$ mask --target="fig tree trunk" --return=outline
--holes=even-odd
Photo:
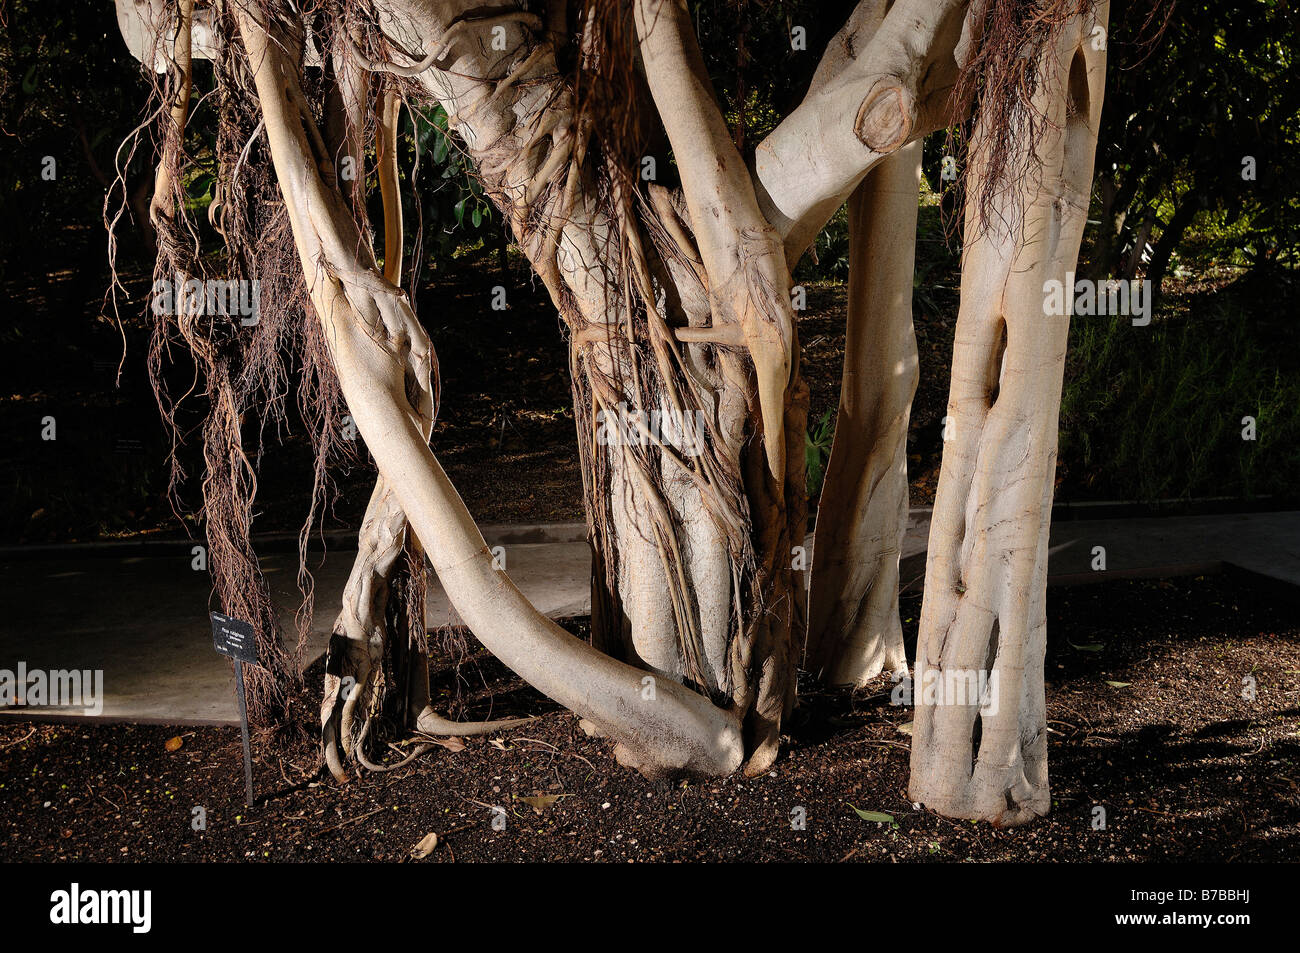
[[[807,666],[829,683],[854,685],[906,667],[897,612],[898,550],[907,510],[906,430],[918,366],[910,312],[921,138],[974,112],[962,303],[952,387],[958,439],[945,449],[917,671],[965,666],[1002,675],[1015,692],[996,716],[974,705],[918,707],[912,795],[947,813],[1015,823],[1041,810],[1046,791],[1041,730],[1042,592],[1065,321],[1043,317],[1041,281],[1073,266],[1085,217],[1103,57],[1084,49],[1106,7],[1082,1],[862,0],[826,51],[806,96],[748,158],[735,147],[684,0],[589,0],[585,3],[451,0],[375,0],[323,5],[307,16],[284,0],[240,0],[180,9],[165,0],[117,0],[125,39],[147,64],[215,56],[221,92],[258,119],[237,162],[223,167],[223,187],[234,191],[246,162],[268,162],[283,203],[276,235],[299,259],[305,340],[317,341],[379,473],[330,649],[322,717],[326,762],[342,778],[351,762],[374,767],[367,734],[381,711],[424,733],[489,731],[501,724],[450,724],[428,706],[421,588],[426,557],[465,624],[506,665],[610,739],[619,759],[649,775],[761,773],[776,759],[811,621]],[[438,106],[564,321],[594,567],[591,645],[539,614],[498,566],[429,444],[436,407],[436,359],[403,286],[397,139],[401,105]],[[837,431],[819,518],[809,615],[797,551],[806,536],[804,457],[807,404],[791,290],[793,268],[816,235],[847,200],[852,239],[846,367]],[[366,162],[372,151],[384,212],[382,265],[360,185],[340,171]],[[665,172],[660,182],[642,177],[647,157]]]

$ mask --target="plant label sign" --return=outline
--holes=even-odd
[[[210,613],[215,650],[219,653],[242,662],[257,664],[256,647],[256,636],[251,624],[215,612]]]
[[[236,695],[241,727],[241,736],[244,758],[246,803],[250,808],[255,804],[252,777],[251,755],[243,674],[243,663],[257,663],[255,630],[251,624],[211,611],[210,616],[213,632],[214,646],[217,652],[233,659],[236,679]]]

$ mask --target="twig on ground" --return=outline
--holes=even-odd
[[[344,821],[340,823],[317,831],[312,836],[320,836],[324,834],[341,828],[360,821],[379,813],[383,812],[385,809],[381,807],[367,813]]]
[[[33,726],[29,733],[22,738],[12,741],[0,746],[0,750],[4,750],[22,743],[26,741],[34,735],[36,731],[36,727]]]

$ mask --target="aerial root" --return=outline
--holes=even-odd
[[[378,670],[370,667],[352,687],[342,703],[337,731],[333,727],[334,718],[324,719],[322,743],[327,767],[337,781],[346,782],[349,772],[344,760],[352,759],[368,771],[385,772],[404,766],[437,745],[424,743],[408,753],[390,742],[389,747],[405,755],[401,762],[383,765],[372,762],[366,752],[366,744],[375,715],[367,715],[355,739],[353,734],[357,705],[365,698]],[[534,716],[479,721],[457,722],[441,716],[427,705],[416,718],[415,736],[438,737],[458,736],[463,737],[480,736],[521,726],[536,720]]]
[[[447,54],[460,35],[471,27],[476,28],[518,21],[534,32],[541,32],[542,20],[538,15],[524,11],[513,11],[492,16],[458,20],[449,27],[442,40],[434,50],[412,65],[406,66],[375,61],[361,51],[354,37],[346,35],[349,52],[363,68],[370,72],[381,72],[407,78],[417,77],[428,70]],[[403,50],[402,54],[414,59],[415,55]]]

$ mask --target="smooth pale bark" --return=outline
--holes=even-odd
[[[835,434],[819,505],[810,586],[807,667],[829,685],[859,687],[882,672],[898,673],[907,669],[898,610],[899,556],[908,513],[907,437],[910,409],[918,378],[918,362],[912,319],[912,299],[921,153],[920,140],[901,148],[871,171],[849,200],[850,274],[843,378]]]
[[[1023,198],[1004,190],[985,232],[977,233],[973,203],[967,205],[967,232],[948,412],[954,433],[945,446],[933,517],[914,682],[915,707],[909,797],[948,816],[1014,826],[1046,813],[1050,805],[1043,673],[1048,540],[1068,318],[1045,313],[1045,282],[1073,272],[1086,219],[1104,83],[1105,52],[1092,48],[1092,25],[1106,26],[1108,4],[1101,2],[1094,18],[1075,18],[1041,63],[1041,82],[1033,104],[1047,120],[1038,152],[1041,171]],[[975,133],[975,156],[985,136],[1009,136],[1013,149],[1029,148],[1022,130],[992,130],[979,123]],[[980,195],[981,166],[970,170],[969,196]],[[983,678],[988,691],[981,699],[968,688]]]
[[[178,41],[175,46],[169,41],[179,40],[172,5],[166,0],[116,0],[116,10],[119,29],[128,49],[135,58],[158,73],[165,73],[172,63],[181,59]],[[207,6],[194,11],[195,4],[187,1],[188,11],[181,7],[182,18],[188,13],[192,20],[191,29],[185,31],[186,56],[191,55],[195,58],[214,59],[219,49],[220,38],[212,27],[213,9]]]
[[[790,271],[779,234],[761,215],[752,181],[714,99],[711,85],[684,0],[634,0],[634,12],[647,79],[679,166],[696,241],[706,273],[714,326],[736,326],[753,362],[764,429],[764,444],[772,475],[780,482],[785,476],[784,418],[786,389],[790,382],[795,320],[790,299]]]

